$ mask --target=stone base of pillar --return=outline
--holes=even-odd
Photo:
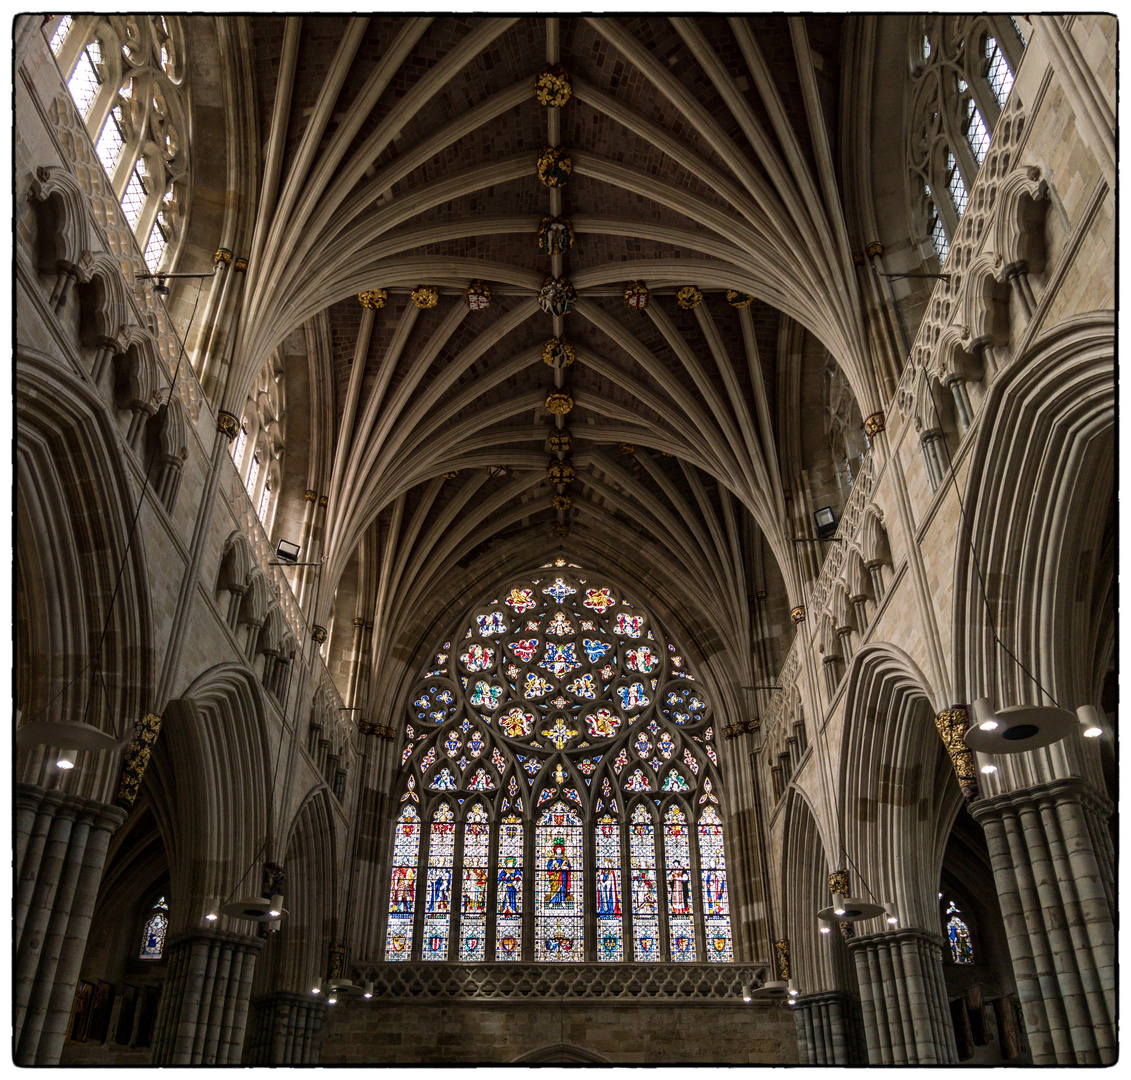
[[[852,939],[847,945],[856,965],[869,1064],[900,1065],[957,1064],[957,1053],[942,967],[943,938],[918,928],[906,928]]]
[[[14,1016],[13,1059],[17,1065],[57,1065],[61,1055],[96,896],[100,885],[110,836],[127,817],[123,809],[54,790],[19,784],[15,795],[16,884],[14,906],[13,1012]]]
[[[1111,803],[1087,783],[1071,777],[973,802],[969,812],[984,827],[1034,1066],[1113,1064],[1118,1056],[1115,1023],[1116,943],[1114,925],[1114,858],[1106,822],[1112,811]]]
[[[796,1023],[800,1065],[866,1065],[867,1058],[857,1036],[861,1027],[860,1004],[856,999],[840,991],[825,991],[797,997],[791,1009]]]
[[[326,1001],[308,994],[280,992],[255,999],[252,1003],[252,1014],[247,1037],[247,1049],[244,1063],[252,1065],[294,1065],[319,1064],[322,1026],[328,1006]]]
[[[156,1065],[231,1065],[240,1064],[255,963],[264,940],[225,932],[197,930],[178,935],[167,945],[168,968],[153,1040],[152,1063]]]

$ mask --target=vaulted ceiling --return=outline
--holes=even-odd
[[[318,490],[328,492],[328,582],[337,582],[365,538],[378,552],[371,588],[406,641],[405,611],[440,610],[475,581],[558,554],[617,573],[701,641],[726,641],[750,655],[750,596],[774,586],[783,606],[798,588],[784,488],[801,462],[781,460],[799,417],[795,376],[783,371],[783,341],[804,331],[840,364],[861,406],[878,406],[836,169],[842,17],[371,17],[250,18],[260,159],[246,290],[234,354],[244,386],[289,333],[304,325],[320,334],[328,376],[327,430],[311,439],[325,454]],[[549,63],[569,74],[573,94],[561,108],[541,105],[533,92],[535,76]],[[569,279],[578,295],[572,312],[556,317],[539,308],[537,290],[553,274]],[[539,225],[555,215],[573,223],[574,245],[554,258],[539,250]],[[546,146],[561,147],[573,170],[561,188],[540,183],[536,163]],[[576,360],[566,368],[543,363],[543,344],[555,335],[571,342]],[[490,308],[470,310],[465,291],[473,279],[491,287]],[[637,279],[652,291],[644,311],[625,304],[624,286]],[[561,457],[573,462],[574,482],[555,486],[546,468]],[[437,287],[439,304],[422,311],[409,298],[419,284]],[[568,414],[550,413],[546,396],[557,388],[573,397]],[[703,291],[702,304],[685,311],[675,295],[687,285]],[[364,309],[357,294],[378,288],[388,293],[380,310]],[[569,452],[552,452],[549,436],[564,427],[572,434]],[[727,302],[728,288],[755,298],[744,309]]]

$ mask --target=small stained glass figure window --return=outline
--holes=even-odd
[[[671,961],[676,962],[694,962],[696,958],[693,913],[693,898],[690,875],[690,850],[687,820],[682,810],[673,805],[669,807],[664,816],[664,857],[666,874]]]
[[[698,827],[699,851],[707,960],[717,962],[729,962],[733,960],[722,824],[718,812],[709,804],[701,814]]]
[[[430,834],[422,950],[422,959],[426,961],[447,960],[450,931],[452,886],[455,834],[454,814],[449,803],[440,803],[434,814]]]
[[[490,837],[490,832],[487,812],[481,803],[475,803],[468,812],[464,829],[459,947],[460,962],[482,962],[485,958],[487,895]]]
[[[582,822],[579,814],[562,802],[556,802],[540,816],[536,829],[536,847],[538,863],[536,886],[536,939],[535,959],[539,961],[562,962],[583,958],[583,891]]]
[[[618,962],[624,960],[622,904],[621,899],[621,854],[620,825],[614,817],[606,813],[598,821],[596,827],[596,874],[597,960],[604,962]]]
[[[163,953],[164,945],[168,924],[168,907],[164,896],[161,896],[153,907],[152,912],[144,927],[139,958],[143,960],[161,960]]]
[[[966,923],[961,917],[960,910],[952,899],[947,902],[945,914],[945,928],[951,951],[951,959],[956,964],[974,964],[973,948],[970,931]]]
[[[518,816],[511,815],[503,819],[499,832],[499,867],[497,877],[496,922],[496,961],[519,961],[522,955],[523,837],[523,827]],[[514,777],[510,782],[514,788]]]
[[[408,961],[411,956],[413,920],[415,909],[415,889],[421,834],[420,820],[416,810],[410,803],[403,810],[397,822],[394,842],[385,961]]]

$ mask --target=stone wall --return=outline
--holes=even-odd
[[[330,1008],[324,1025],[321,1058],[322,1065],[465,1064],[529,1062],[606,1062],[614,1064],[796,1064],[798,1059],[793,1017],[786,1007],[723,1002],[687,1004],[595,1001],[574,1002],[550,999],[491,1002],[369,1002],[355,998]]]

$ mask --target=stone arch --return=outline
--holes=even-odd
[[[808,793],[795,786],[787,792],[784,811],[782,870],[782,910],[777,934],[791,941],[791,969],[804,994],[813,993],[823,990],[846,989],[854,983],[846,954],[839,933],[820,934],[817,912],[829,904],[828,874],[838,867],[829,859],[829,852],[835,849],[835,838],[826,835],[828,822],[821,823],[813,810]]]
[[[272,857],[265,847],[271,825],[272,755],[266,727],[267,712],[262,689],[244,664],[224,663],[206,670],[166,706],[162,729],[143,781],[170,857],[172,887],[170,933],[202,927],[204,915],[235,895],[254,895],[261,886],[258,865]],[[246,923],[221,916],[214,928],[246,933]]]
[[[866,645],[857,655],[844,696],[844,731],[838,765],[840,815],[845,824],[844,848],[864,878],[851,874],[851,887],[857,894],[895,902],[903,926],[935,927],[934,894],[950,829],[964,800],[934,724],[934,715],[948,704],[941,701],[913,659],[899,648],[887,643]],[[875,932],[883,927],[864,925],[863,932]]]
[[[993,224],[993,248],[1004,268],[1023,262],[1031,274],[1042,274],[1045,269],[1046,256],[1045,243],[1045,217],[1049,204],[1048,183],[1042,177],[1040,167],[1032,165],[1013,170],[1001,181]]]
[[[954,621],[956,693],[968,699],[992,694],[998,706],[1041,700],[1050,703],[1014,661],[993,645],[993,630],[1063,708],[1095,703],[1096,670],[1106,665],[1111,639],[1110,629],[1096,624],[1108,608],[1114,548],[1104,537],[1114,504],[1114,338],[1111,312],[1098,312],[1064,321],[1037,340],[991,388],[986,413],[996,419],[979,431],[966,492],[966,517],[970,539],[956,550]],[[1096,780],[1094,752],[1074,734],[1064,743],[1070,772]],[[1055,770],[1050,748],[1024,756]],[[993,615],[992,630],[981,582],[985,582]]]
[[[514,1064],[548,1065],[557,1064],[610,1064],[609,1060],[593,1051],[571,1043],[559,1042],[541,1047],[514,1059]]]
[[[300,993],[308,992],[313,980],[325,974],[326,944],[340,933],[344,899],[336,868],[339,864],[339,840],[329,791],[325,785],[318,785],[306,794],[288,827],[284,843],[280,847],[286,878],[284,893],[287,915],[257,968],[256,981],[262,988]]]
[[[149,692],[156,680],[145,544],[129,530],[139,496],[122,463],[115,431],[104,406],[88,385],[37,352],[20,350],[16,372],[15,416],[20,435],[16,448],[16,528],[17,546],[15,614],[16,703],[25,721],[81,719],[122,739],[150,707]],[[19,780],[48,787],[59,783],[67,792],[102,801],[112,799],[119,763],[115,754],[80,753],[78,765],[65,779],[57,779],[44,747],[19,754]],[[93,670],[85,670],[100,648],[101,678],[92,683]]]
[[[50,300],[56,311],[63,307],[71,284],[85,277],[85,261],[89,259],[91,230],[87,200],[76,177],[62,166],[39,166],[30,187],[31,198],[43,205],[37,214],[40,226],[38,241],[40,270],[45,273],[56,272],[57,278]]]

